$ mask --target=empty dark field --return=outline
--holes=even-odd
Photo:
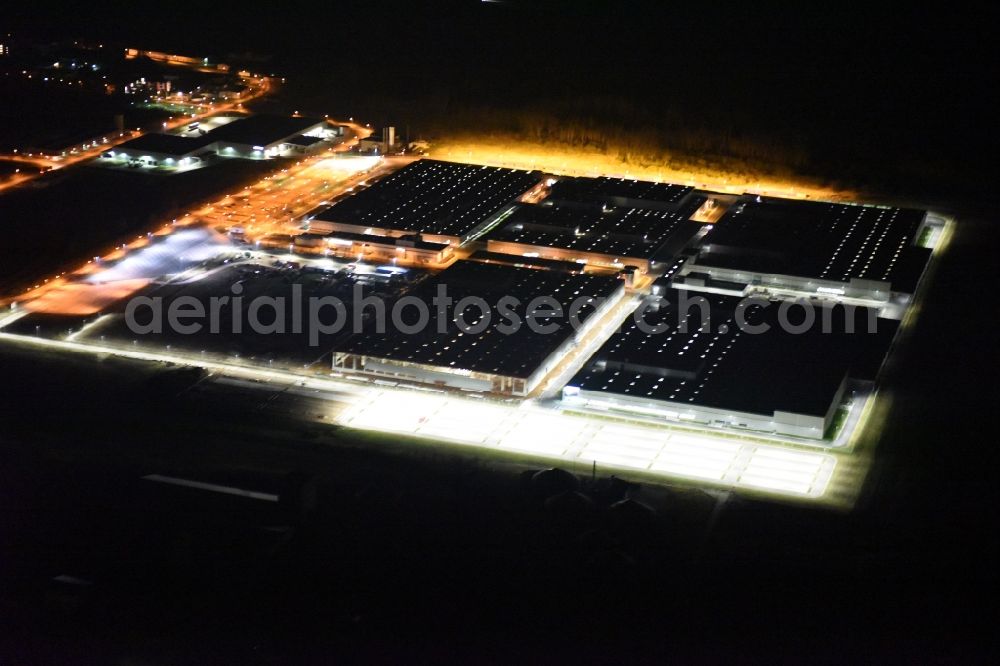
[[[166,113],[131,106],[131,99],[124,99],[120,96],[111,97],[91,89],[78,90],[64,84],[4,76],[0,80],[0,97],[6,101],[0,109],[0,152],[8,152],[16,148],[25,153],[33,149],[57,150],[117,130],[115,115],[122,114],[125,128],[143,127],[166,118]]]
[[[31,165],[8,161],[4,161],[0,160],[0,183],[6,178],[14,175],[17,173],[37,173],[39,170]]]
[[[92,256],[107,253],[114,242],[131,240],[133,236],[183,215],[196,204],[206,202],[251,182],[281,165],[281,161],[222,160],[202,169],[168,175],[140,173],[89,166],[75,167],[66,172],[50,172],[29,186],[6,192],[0,197],[0,232],[5,240],[0,245],[0,281],[8,291],[69,268],[75,268]]]

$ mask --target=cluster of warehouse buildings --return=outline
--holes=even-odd
[[[799,201],[745,196],[711,228],[711,233],[700,246],[698,254],[687,261],[673,283],[694,288],[714,285],[722,289],[741,292],[747,289],[766,289],[839,296],[887,303],[895,295],[912,294],[930,256],[930,250],[919,246],[918,241],[928,222],[926,211],[910,209]]]
[[[455,259],[455,250],[490,227],[512,201],[541,180],[540,173],[427,160],[419,160],[309,218],[305,226],[308,232],[291,239],[273,239],[275,247],[290,244],[321,249],[327,255],[380,263],[400,263],[405,265],[441,268]]]
[[[307,152],[323,145],[343,134],[343,129],[322,118],[265,114],[258,114],[233,120],[208,131],[200,132],[193,128],[199,123],[192,123],[191,130],[183,134],[149,133],[123,143],[103,153],[101,158],[113,162],[139,165],[183,168],[197,165],[215,156],[261,159]]]
[[[438,313],[435,298],[447,293],[456,308],[439,319],[411,320],[404,326],[381,326],[374,318],[367,329],[357,333],[334,353],[333,367],[338,370],[363,373],[389,379],[467,390],[522,396],[532,393],[572,347],[624,296],[624,284],[615,277],[531,269],[471,261],[459,261],[433,278],[423,282],[406,297],[424,305],[425,313]],[[536,296],[545,296],[548,302],[545,308],[533,303]],[[484,305],[461,308],[469,299],[475,299]],[[575,326],[570,311],[580,324]]]
[[[694,240],[704,226],[689,219],[705,200],[693,194],[690,187],[610,178],[557,180],[549,189],[549,196],[540,204],[520,201],[527,192],[544,184],[542,173],[424,159],[410,165],[315,216],[315,221],[327,225],[332,233],[347,233],[394,237],[419,235],[422,240],[457,246],[481,239],[490,253],[577,264],[601,270],[620,270],[630,266],[643,273],[651,272]]]
[[[679,255],[653,286],[653,296],[634,312],[629,324],[609,338],[564,389],[564,400],[576,405],[693,423],[816,439],[828,438],[851,383],[874,382],[898,329],[900,320],[931,255],[919,242],[929,223],[926,211],[801,201],[745,196],[734,203],[716,224],[709,226],[699,245]],[[711,315],[706,325],[699,317],[705,302]],[[692,302],[699,322],[690,322],[691,307]]]
[[[534,395],[556,368],[572,377],[562,392],[565,405],[811,439],[828,437],[853,383],[874,381],[931,253],[919,243],[929,222],[924,211],[743,196],[730,198],[709,224],[702,219],[713,194],[671,184],[607,178],[550,178],[535,172],[421,159],[314,216],[309,231],[346,255],[386,260],[419,247],[427,264],[443,264],[464,257],[406,294],[429,306],[443,284],[455,301],[474,296],[490,304],[491,326],[471,331],[459,327],[450,316],[444,329],[431,325],[417,331],[365,330],[334,351],[333,369],[388,381],[518,396]],[[497,330],[499,300],[507,295],[520,304],[507,312],[522,320],[534,296],[553,296],[562,315],[581,295],[592,304],[579,327],[563,319],[544,334],[524,325],[511,334]],[[637,274],[653,278],[652,295],[640,295],[639,307],[588,357],[568,359],[581,341],[615,310],[633,283],[626,278]],[[804,297],[814,308],[812,321],[798,321],[789,309],[792,297]],[[472,308],[473,325],[485,314]]]
[[[658,264],[671,258],[696,236],[702,225],[688,219],[698,207],[697,199],[692,199],[687,205],[671,210],[627,207],[594,206],[584,207],[554,205],[549,202],[538,204],[517,204],[501,227],[488,236],[488,250],[494,252],[571,262],[619,270],[631,265],[644,274],[654,271]]]
[[[783,319],[781,303],[765,300],[741,311],[742,298],[712,293],[696,294],[672,289],[659,298],[642,304],[586,363],[564,390],[564,399],[591,407],[696,423],[819,439],[828,433],[850,379],[873,380],[899,322],[880,318],[873,309],[830,303],[818,304],[819,312],[810,323],[796,313]]]

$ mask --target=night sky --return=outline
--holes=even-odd
[[[988,191],[996,133],[989,130],[987,97],[997,81],[988,49],[997,11],[967,12],[924,9],[908,4],[893,10],[854,6],[752,3],[727,6],[698,3],[463,2],[421,3],[195,3],[154,10],[132,3],[67,3],[59,11],[15,6],[7,9],[8,30],[45,38],[81,37],[230,59],[257,55],[291,80],[280,102],[310,110],[357,116],[410,128],[413,135],[494,128],[497,114],[531,112],[562,119],[659,132],[664,145],[676,147],[688,133],[716,134],[721,139],[711,149],[740,155],[739,140],[767,148],[751,154],[825,178],[844,177],[877,190],[917,190],[974,195]],[[793,163],[788,154],[806,155]]]

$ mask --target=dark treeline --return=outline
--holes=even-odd
[[[428,124],[431,136],[491,135],[508,136],[540,144],[592,149],[638,166],[662,165],[676,167],[695,165],[707,167],[745,163],[758,165],[759,170],[772,173],[798,172],[813,167],[807,147],[793,131],[769,136],[743,134],[734,119],[709,126],[674,109],[663,109],[653,112],[622,99],[604,98],[591,100],[581,109],[579,103],[566,104],[556,100],[518,109],[506,110],[488,107],[467,106],[455,109],[447,117],[447,122],[432,122]]]
[[[396,125],[404,138],[449,138],[487,134],[569,146],[593,147],[631,161],[726,166],[750,173],[791,174],[883,192],[977,196],[991,194],[997,139],[986,100],[997,83],[991,48],[997,9],[942,10],[911,5],[893,8],[805,3],[774,8],[762,3],[713,7],[704,3],[521,2],[442,1],[433,3],[364,2],[319,6],[292,2],[254,6],[220,1],[195,12],[163,11],[152,18],[144,8],[125,2],[80,5],[72,15],[62,7],[46,17],[38,2],[7,17],[12,28],[48,38],[86,36],[180,52],[246,59],[253,68],[271,68],[289,78],[275,105]],[[73,23],[56,18],[73,15]]]

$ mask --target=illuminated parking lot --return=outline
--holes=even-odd
[[[262,390],[312,391],[312,397],[325,397],[330,407],[327,417],[345,427],[385,433],[394,433],[528,457],[540,461],[559,462],[579,471],[589,471],[595,463],[602,472],[638,472],[648,479],[759,492],[777,498],[841,502],[843,497],[853,496],[863,481],[866,467],[858,461],[845,467],[843,453],[806,451],[758,440],[741,440],[706,431],[672,429],[634,422],[579,416],[540,407],[533,402],[507,403],[435,391],[379,386],[336,378],[310,376],[166,351],[151,351],[120,346],[14,335],[0,331],[0,340],[64,351],[201,367],[223,381],[230,377]]]
[[[576,464],[605,466],[737,488],[745,488],[819,499],[826,493],[836,466],[836,456],[688,431],[677,431],[634,423],[607,421],[570,415],[525,403],[517,406],[459,397],[442,393],[366,388],[337,418],[339,423],[352,428],[393,432],[551,458]]]
[[[46,338],[17,322],[32,312],[86,316],[102,313],[109,305],[145,287],[149,282],[168,279],[181,284],[202,280],[216,269],[203,264],[238,249],[237,263],[274,259],[253,249],[252,239],[268,233],[291,232],[302,226],[299,216],[351,190],[360,178],[371,178],[373,171],[385,167],[376,157],[312,157],[224,198],[90,262],[69,277],[58,276],[37,286],[0,320],[0,339],[101,356],[107,355],[201,367],[219,377],[246,379],[265,390],[320,393],[330,406],[320,420],[355,429],[412,436],[432,442],[444,442],[540,463],[557,464],[582,474],[595,467],[606,473],[628,474],[649,481],[745,491],[775,497],[845,505],[853,502],[863,483],[870,461],[858,457],[853,443],[865,425],[869,392],[858,397],[832,450],[808,450],[806,443],[756,432],[733,433],[686,423],[653,423],[648,413],[622,417],[603,412],[586,415],[544,407],[534,400],[504,402],[481,395],[409,388],[380,378],[367,383],[351,377],[254,367],[235,356],[171,353],[169,344],[165,349],[104,345],[107,316],[97,318],[73,332],[56,331],[60,339]],[[573,357],[553,368],[537,395],[554,398],[565,383],[631,309],[626,307],[580,345]],[[305,257],[290,253],[276,259],[312,267],[339,268],[340,264],[325,256]],[[239,243],[212,228],[241,227]],[[86,338],[91,331],[102,333],[100,344]],[[370,273],[372,266],[358,264],[352,271]],[[623,301],[635,305],[637,294]]]

